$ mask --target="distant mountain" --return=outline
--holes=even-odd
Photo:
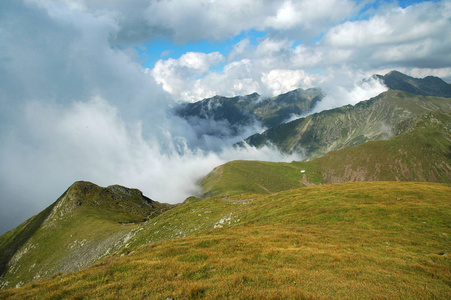
[[[413,94],[427,96],[447,97],[451,97],[451,85],[445,82],[441,79],[437,77],[432,76],[428,76],[422,79],[414,78],[404,74],[397,71],[392,71],[387,74],[383,76],[381,75],[374,75],[374,77],[383,81],[385,85],[391,89],[404,91]]]
[[[340,150],[332,151],[323,156],[310,161],[286,163],[251,161],[232,161],[216,168],[200,181],[206,196],[225,194],[231,195],[245,193],[275,193],[280,191],[314,185],[358,181],[422,181],[451,183],[451,113],[443,113],[435,111],[407,119],[398,124],[398,135],[392,139],[366,142],[353,147],[347,147]]]
[[[28,282],[49,277],[58,272],[71,272],[87,267],[106,255],[125,246],[138,229],[139,224],[160,214],[173,206],[154,201],[142,195],[139,190],[131,189],[116,185],[103,188],[88,182],[76,182],[54,203],[42,212],[0,237],[0,288],[20,286]]]
[[[358,103],[354,106],[350,105],[318,113],[269,129],[263,133],[250,136],[244,141],[252,146],[259,147],[266,145],[273,145],[285,153],[299,152],[304,153],[306,158],[324,155],[330,151],[360,144],[368,141],[389,139],[398,134],[400,130],[399,125],[404,120],[433,111],[451,112],[451,98],[414,95],[400,90],[389,90],[372,99]]]
[[[199,120],[212,120],[223,123],[235,135],[239,133],[241,127],[251,125],[257,121],[264,127],[270,128],[280,124],[288,120],[295,115],[302,115],[310,112],[317,102],[321,100],[324,96],[321,90],[314,88],[305,90],[299,89],[274,97],[263,97],[256,93],[245,96],[239,96],[230,98],[219,96],[209,98],[193,103],[189,103],[183,104],[175,109],[176,114],[194,125],[198,124]],[[216,132],[205,132],[208,134],[219,134]]]

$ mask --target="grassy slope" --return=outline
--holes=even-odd
[[[257,161],[233,161],[218,167],[201,180],[202,185],[206,195],[233,194],[244,192],[251,193],[270,193],[288,189],[296,188],[300,186],[298,178],[299,169],[287,163],[277,163]]]
[[[450,251],[451,187],[443,184],[400,182],[359,182],[318,186],[286,191],[271,195],[243,195],[235,197],[219,197],[190,201],[164,213],[145,225],[136,240],[137,245],[124,250],[124,255],[110,256],[94,266],[79,272],[54,276],[51,280],[30,284],[21,288],[0,291],[0,298],[22,299],[101,298],[165,299],[171,297],[178,299],[215,299],[222,298],[245,299],[260,299],[389,298],[418,299],[451,297],[451,264],[449,258]],[[197,228],[199,223],[211,225],[180,239],[172,239],[168,231],[165,239],[147,244],[144,240],[170,226],[176,233],[179,226]],[[214,224],[219,224],[221,219],[226,219],[221,228],[214,228]],[[204,222],[207,214],[213,222]]]
[[[51,212],[54,206],[54,204],[43,211],[37,215],[29,219],[12,230],[0,236],[0,278],[4,276],[8,269],[8,265],[11,259],[14,255],[22,246],[28,242],[30,238],[34,235]]]
[[[201,182],[206,195],[249,193],[270,193],[309,185],[353,181],[370,181],[391,180],[412,181],[451,182],[451,114],[444,114],[437,112],[433,112],[404,121],[411,124],[399,123],[399,129],[408,131],[390,140],[382,141],[373,141],[335,151],[330,152],[324,156],[308,162],[275,163],[252,161],[238,161],[230,162],[218,167],[205,177]],[[305,170],[304,174],[299,172]]]
[[[0,282],[0,286],[18,286],[36,279],[47,278],[57,272],[67,272],[81,269],[90,265],[101,257],[120,247],[128,241],[137,229],[139,223],[167,209],[165,205],[143,197],[140,191],[116,186],[105,188],[86,182],[77,182],[70,187],[59,199],[42,213],[30,219],[16,229],[5,234],[0,241],[1,256],[5,267]],[[26,236],[19,245],[17,242],[22,236]]]
[[[322,155],[330,151],[356,145],[373,140],[382,140],[387,139],[398,133],[398,123],[408,119],[432,111],[451,112],[451,98],[429,97],[415,95],[400,91],[390,90],[372,99],[360,102],[354,106],[346,106],[314,114],[270,129],[260,134],[253,135],[246,140],[250,145],[259,147],[269,142],[284,152],[302,151],[309,157]]]
[[[323,180],[327,183],[353,181],[391,180],[414,181],[451,182],[451,114],[444,114],[435,112],[424,115],[414,121],[417,122],[413,130],[388,141],[375,141],[333,152],[317,160],[322,171]]]

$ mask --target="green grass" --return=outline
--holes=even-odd
[[[52,279],[27,285],[21,288],[0,291],[0,299],[81,299],[88,298],[117,299],[164,299],[171,297],[178,299],[318,299],[341,298],[373,299],[378,298],[401,299],[448,299],[451,295],[451,263],[449,259],[451,228],[451,186],[443,184],[400,182],[359,182],[308,187],[267,195],[245,195],[232,201],[230,197],[218,197],[186,202],[143,224],[135,245],[130,246],[126,253],[109,256],[94,266],[76,273],[55,275]],[[186,237],[174,239],[169,234],[158,241],[145,242],[154,233],[162,229],[158,223],[165,221],[166,226],[198,227],[199,220],[210,225],[190,233]],[[213,228],[219,219],[232,213],[232,219],[221,228]],[[205,222],[205,215],[211,215],[212,223]],[[198,211],[212,211],[199,216]],[[248,202],[239,202],[247,197]]]
[[[204,192],[207,196],[211,195],[249,193],[269,193],[296,188],[308,185],[355,181],[422,181],[451,183],[451,114],[444,114],[437,112],[432,112],[406,121],[407,125],[402,122],[399,126],[403,133],[389,140],[373,141],[331,152],[319,158],[310,161],[286,163],[273,163],[253,161],[233,161],[218,167],[205,177],[201,182]],[[306,173],[299,173],[302,169]]]
[[[396,90],[389,90],[369,100],[360,102],[354,106],[349,105],[330,110],[320,112],[270,129],[260,134],[256,134],[245,140],[252,146],[260,147],[268,143],[276,146],[280,151],[290,153],[302,150],[308,158],[315,157],[322,155],[332,150],[338,150],[343,148],[357,145],[368,141],[385,139],[390,138],[393,132],[387,132],[387,129],[395,130],[398,124],[410,118],[423,115],[432,111],[447,113],[451,113],[451,98],[446,98],[416,95]]]
[[[0,253],[2,254],[0,257],[0,278],[5,274],[8,268],[8,264],[11,259],[18,250],[25,244],[29,241],[52,211],[54,204],[43,211],[37,215],[29,219],[14,229],[4,234],[0,238]]]
[[[243,192],[252,193],[272,193],[288,189],[297,188],[303,186],[300,181],[300,169],[290,164],[284,163],[276,163],[256,161],[233,161],[215,169],[201,181],[206,195],[231,194],[235,194]]]
[[[87,267],[102,257],[123,247],[138,228],[140,223],[166,210],[168,206],[143,197],[140,191],[116,186],[105,188],[86,182],[77,182],[72,185],[55,203],[38,215],[32,218],[14,230],[3,235],[0,241],[1,258],[4,269],[0,283],[9,287],[19,286],[37,279],[50,277],[53,273],[74,271]]]

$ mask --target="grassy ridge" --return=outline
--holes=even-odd
[[[451,217],[451,187],[445,184],[398,182],[361,182],[318,186],[286,191],[266,196],[219,197],[187,202],[155,218],[152,222],[172,219],[174,223],[195,227],[198,219],[205,221],[205,213],[201,217],[196,213],[207,209],[219,219],[232,213],[230,222],[224,222],[222,228],[208,227],[184,238],[164,240],[133,246],[120,254],[106,258],[94,266],[76,273],[56,275],[51,280],[30,284],[21,288],[0,291],[0,297],[8,299],[114,298],[153,299],[215,299],[222,298],[245,299],[269,299],[382,298],[401,298],[406,299],[447,298],[451,297],[451,264],[449,258],[451,229],[449,221]],[[153,224],[148,223],[144,226],[150,235]]]
[[[140,191],[117,186],[103,188],[88,182],[76,182],[53,204],[41,213],[27,221],[16,229],[5,234],[0,241],[1,260],[4,271],[0,280],[0,287],[10,287],[19,286],[31,281],[48,277],[57,272],[68,272],[82,269],[92,264],[100,258],[121,247],[129,241],[138,228],[139,223],[161,213],[169,207],[144,197]]]
[[[201,183],[206,195],[248,193],[270,193],[315,184],[321,184],[354,181],[410,181],[451,182],[451,114],[445,114],[437,112],[432,112],[421,116],[409,119],[398,125],[404,133],[392,139],[381,141],[373,141],[331,152],[312,161],[285,163],[250,162],[240,161],[230,162],[217,168],[204,178]],[[304,169],[306,173],[299,173]]]

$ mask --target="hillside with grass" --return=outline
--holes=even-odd
[[[216,168],[200,181],[206,196],[225,194],[254,193],[272,193],[311,185],[355,181],[422,181],[451,183],[451,113],[432,112],[420,116],[416,116],[398,124],[398,131],[403,133],[389,140],[373,141],[331,152],[319,158],[309,161],[286,163],[251,161],[232,161]]]
[[[445,184],[401,182],[357,182],[308,187],[275,193],[270,195],[244,194],[189,200],[140,225],[137,233],[126,248],[101,260],[92,267],[73,273],[57,273],[51,279],[31,283],[17,289],[0,290],[0,299],[81,299],[85,298],[120,299],[304,299],[355,298],[364,299],[386,298],[393,299],[448,299],[451,295],[450,228],[451,210],[451,187]],[[175,238],[185,228],[185,234]]]
[[[49,277],[58,272],[71,272],[85,268],[111,252],[126,245],[138,228],[138,224],[160,214],[172,206],[159,203],[142,195],[139,190],[122,187],[117,185],[104,188],[88,182],[76,182],[54,203],[41,213],[31,218],[16,228],[6,233],[0,237],[0,287],[17,287],[31,281]]]
[[[399,124],[404,121],[427,113],[432,111],[451,112],[451,98],[446,98],[416,95],[396,90],[389,90],[372,99],[360,102],[354,106],[350,105],[314,114],[270,129],[260,134],[256,134],[245,140],[251,146],[260,147],[271,144],[281,151],[288,153],[298,152],[302,153],[307,157],[316,157],[321,156],[331,151],[357,145],[368,141],[389,139],[400,133]]]

